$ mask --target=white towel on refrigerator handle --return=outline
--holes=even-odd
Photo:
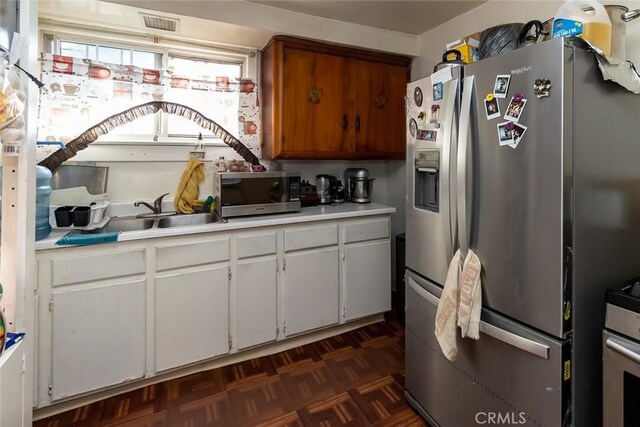
[[[473,251],[469,249],[463,265],[462,271],[459,284],[459,292],[458,325],[461,329],[461,335],[463,338],[468,337],[476,340],[479,339],[479,327],[482,304],[482,297],[481,274],[482,266],[478,257]]]
[[[458,306],[458,290],[460,270],[460,251],[458,250],[454,255],[450,263],[444,287],[437,309],[435,324],[435,335],[442,350],[445,357],[449,360],[455,360],[458,353],[456,339],[456,321]]]

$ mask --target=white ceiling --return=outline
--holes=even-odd
[[[420,0],[406,1],[402,0],[259,0],[246,0],[250,2],[315,16],[416,35],[420,35],[457,16],[480,5],[485,1],[448,0],[442,1]]]

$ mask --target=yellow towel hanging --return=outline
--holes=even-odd
[[[174,201],[174,205],[177,212],[189,214],[194,212],[194,201],[197,201],[199,197],[199,184],[205,179],[204,168],[204,163],[200,160],[194,157],[191,157],[182,175],[178,189]]]

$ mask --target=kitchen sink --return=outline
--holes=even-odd
[[[199,225],[217,222],[221,221],[218,216],[212,213],[201,213],[197,214],[192,214],[178,215],[162,218],[158,220],[157,228],[165,228],[185,226],[194,225]]]
[[[154,228],[168,228],[185,226],[200,225],[219,222],[221,221],[226,222],[226,220],[221,220],[219,216],[214,213],[200,213],[196,214],[181,214],[159,218],[116,217],[112,218],[104,227],[91,230],[75,230],[71,233],[93,234],[117,232],[124,232],[148,230]]]
[[[135,231],[151,229],[155,223],[154,219],[144,219],[132,217],[123,217],[119,218],[115,217],[110,220],[105,226],[97,229],[80,231],[84,234],[92,234],[116,232],[120,232]]]

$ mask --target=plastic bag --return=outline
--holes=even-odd
[[[0,130],[5,129],[17,119],[23,116],[25,105],[25,95],[20,86],[20,79],[15,68],[10,65],[8,59],[2,58],[0,65]]]
[[[520,23],[512,23],[497,26],[485,29],[482,33],[478,49],[479,58],[482,59],[499,55],[517,49],[518,36],[524,24]]]

